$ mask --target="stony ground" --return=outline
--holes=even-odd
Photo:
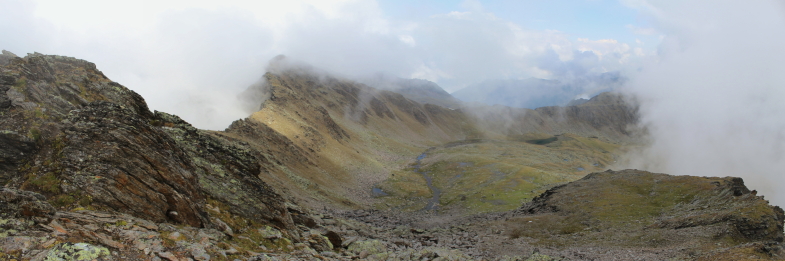
[[[454,244],[438,243],[442,230],[413,229],[404,225],[391,230],[388,224],[399,223],[393,217],[386,222],[377,222],[379,218],[386,219],[386,215],[377,211],[368,212],[362,211],[341,213],[336,215],[316,214],[309,216],[311,222],[304,222],[309,226],[301,226],[299,236],[290,240],[278,229],[266,225],[250,233],[246,231],[237,233],[163,223],[157,223],[123,214],[82,210],[62,212],[56,211],[39,194],[2,188],[3,217],[0,221],[0,259],[7,260],[241,260],[346,260],[358,259],[379,260],[419,260],[440,258],[450,260],[471,260],[483,255],[472,248],[477,242],[476,234],[455,230]]]
[[[57,211],[40,194],[6,188],[0,190],[2,203],[0,257],[10,260],[364,260],[781,260],[785,255],[782,249],[784,212],[747,189],[739,178],[715,178],[665,175],[632,170],[593,173],[580,180],[550,189],[522,207],[512,211],[463,216],[454,213],[433,211],[399,212],[372,210],[341,211],[326,209],[321,213],[296,212],[297,230],[293,232],[266,225],[220,230],[153,222],[123,214],[87,210]],[[227,210],[217,206],[207,206],[218,216]]]

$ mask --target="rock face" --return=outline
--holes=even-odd
[[[198,189],[197,179],[192,162],[172,138],[148,122],[152,120],[152,115],[143,116],[113,103],[105,101],[95,101],[76,111],[68,120],[71,124],[63,130],[61,157],[57,163],[63,164],[59,175],[68,182],[68,186],[60,185],[63,192],[85,191],[91,198],[94,203],[135,215],[146,217],[157,222],[170,221],[198,227],[210,224],[200,205],[204,204],[205,199]]]
[[[235,140],[218,138],[192,127],[175,116],[150,112],[141,96],[117,83],[110,81],[91,63],[73,58],[35,54],[20,58],[4,54],[6,66],[0,68],[0,143],[0,179],[3,185],[35,191],[45,196],[56,208],[67,209],[75,207],[122,212],[157,222],[169,222],[197,227],[222,227],[204,209],[209,200],[234,207],[232,214],[258,222],[274,224],[283,230],[295,227],[284,204],[284,200],[257,176],[263,172],[260,164],[271,161],[261,159]]]

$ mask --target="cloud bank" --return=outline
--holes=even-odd
[[[785,181],[785,72],[785,7],[784,3],[776,1],[670,1],[631,1],[627,3],[645,12],[667,36],[659,47],[659,55],[643,66],[640,72],[631,75],[627,91],[637,96],[642,103],[641,111],[644,124],[650,129],[651,145],[631,159],[630,167],[681,175],[714,176],[742,176],[749,187],[759,190],[776,205],[785,205],[785,194],[781,188]]]
[[[607,39],[582,39],[552,30],[533,30],[495,16],[475,1],[467,1],[453,12],[435,14],[418,18],[398,19],[386,15],[374,0],[290,1],[108,1],[0,0],[0,47],[21,55],[32,52],[72,56],[94,62],[110,78],[140,93],[154,109],[177,114],[200,128],[223,129],[232,121],[248,115],[235,97],[261,77],[269,60],[280,53],[346,77],[361,77],[381,72],[401,77],[432,80],[451,92],[473,83],[489,79],[523,79],[531,77],[554,79],[589,73],[619,70],[644,53],[636,54],[633,46]]]

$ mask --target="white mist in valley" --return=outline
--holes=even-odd
[[[781,189],[785,182],[785,47],[785,3],[773,1],[704,1],[694,8],[686,8],[681,1],[657,1],[655,5],[641,4],[642,11],[650,14],[667,35],[660,47],[658,59],[647,64],[638,72],[631,74],[627,91],[637,96],[641,104],[642,123],[648,128],[651,143],[642,151],[632,154],[626,167],[636,168],[679,175],[712,176],[736,176],[744,178],[748,187],[757,190],[774,204],[781,206],[785,205],[785,192]]]

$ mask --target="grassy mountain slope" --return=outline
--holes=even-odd
[[[248,120],[261,123],[291,140],[295,146],[303,150],[321,171],[313,172],[304,172],[305,178],[349,200],[362,200],[369,195],[370,185],[385,179],[391,170],[403,164],[425,148],[450,141],[463,139],[477,131],[466,116],[459,111],[433,105],[424,105],[411,101],[396,93],[374,89],[354,82],[329,77],[323,78],[298,71],[287,71],[277,74],[269,73],[264,76],[270,95],[259,111],[251,115]]]
[[[319,171],[301,171],[300,177],[308,181],[294,190],[303,198],[319,198],[311,202],[326,203],[324,195],[366,205],[379,201],[370,200],[372,187],[382,186],[382,192],[389,191],[395,196],[382,199],[385,204],[411,209],[435,193],[427,185],[426,177],[409,167],[417,156],[426,151],[439,157],[427,157],[423,171],[430,171],[435,177],[436,187],[445,186],[441,173],[451,173],[456,170],[441,169],[462,162],[471,162],[470,172],[474,174],[450,181],[476,185],[470,194],[487,196],[470,197],[472,202],[479,200],[483,203],[461,204],[470,212],[508,209],[554,184],[575,180],[592,171],[611,164],[621,140],[630,140],[626,127],[635,123],[635,112],[629,110],[621,97],[613,95],[601,95],[581,106],[545,108],[534,110],[510,108],[473,108],[453,109],[431,104],[420,104],[394,92],[372,88],[366,85],[325,75],[307,67],[283,66],[284,60],[274,60],[272,66],[278,68],[266,74],[261,84],[267,98],[256,112],[247,119],[265,125],[291,140],[318,167]],[[447,144],[482,138],[483,151],[459,156],[451,150],[433,150]],[[512,200],[522,194],[509,195],[504,203],[497,200],[495,191],[505,182],[518,184],[507,189],[531,188],[524,197]],[[534,160],[539,164],[529,171],[511,170],[519,159]],[[535,173],[543,177],[536,182],[526,185],[517,181]],[[499,159],[495,152],[503,153],[508,150],[524,153],[517,157]],[[530,141],[538,139],[558,139],[556,143],[545,146],[532,145]],[[548,157],[526,151],[546,149]],[[500,171],[505,172],[504,181],[493,181]],[[449,195],[445,200],[467,197],[463,194]],[[563,165],[565,159],[580,159]],[[444,160],[433,166],[433,159]],[[473,184],[482,179],[481,185]]]
[[[32,54],[22,58],[5,52],[0,57],[0,235],[0,259],[50,259],[84,257],[97,260],[144,260],[325,259],[421,260],[442,257],[448,259],[496,259],[506,253],[520,259],[532,256],[531,248],[540,246],[547,254],[581,257],[617,257],[631,253],[651,256],[644,248],[654,248],[671,257],[732,257],[749,254],[768,259],[781,254],[783,212],[756,195],[736,179],[684,177],[630,171],[586,174],[606,168],[637,136],[628,126],[636,122],[636,111],[617,95],[604,94],[578,106],[540,108],[536,110],[504,108],[456,109],[415,102],[402,95],[296,67],[272,69],[258,85],[267,97],[254,114],[232,123],[225,131],[198,130],[175,115],[150,111],[141,96],[107,78],[90,62],[67,57]],[[683,236],[677,243],[664,243],[658,235]],[[513,209],[524,204],[524,208],[507,212],[483,213]]]
[[[380,189],[390,195],[382,197],[386,206],[398,209],[416,210],[423,209],[429,200],[433,200],[434,195],[432,190],[428,188],[425,176],[431,179],[432,185],[439,190],[438,206],[444,212],[471,213],[510,210],[538,195],[554,185],[576,180],[591,172],[603,170],[613,163],[618,153],[618,145],[601,141],[595,138],[586,138],[571,134],[564,134],[549,138],[523,141],[509,140],[474,140],[452,143],[427,150],[419,163],[395,172],[393,176],[379,185]],[[542,140],[550,141],[542,145]]]

